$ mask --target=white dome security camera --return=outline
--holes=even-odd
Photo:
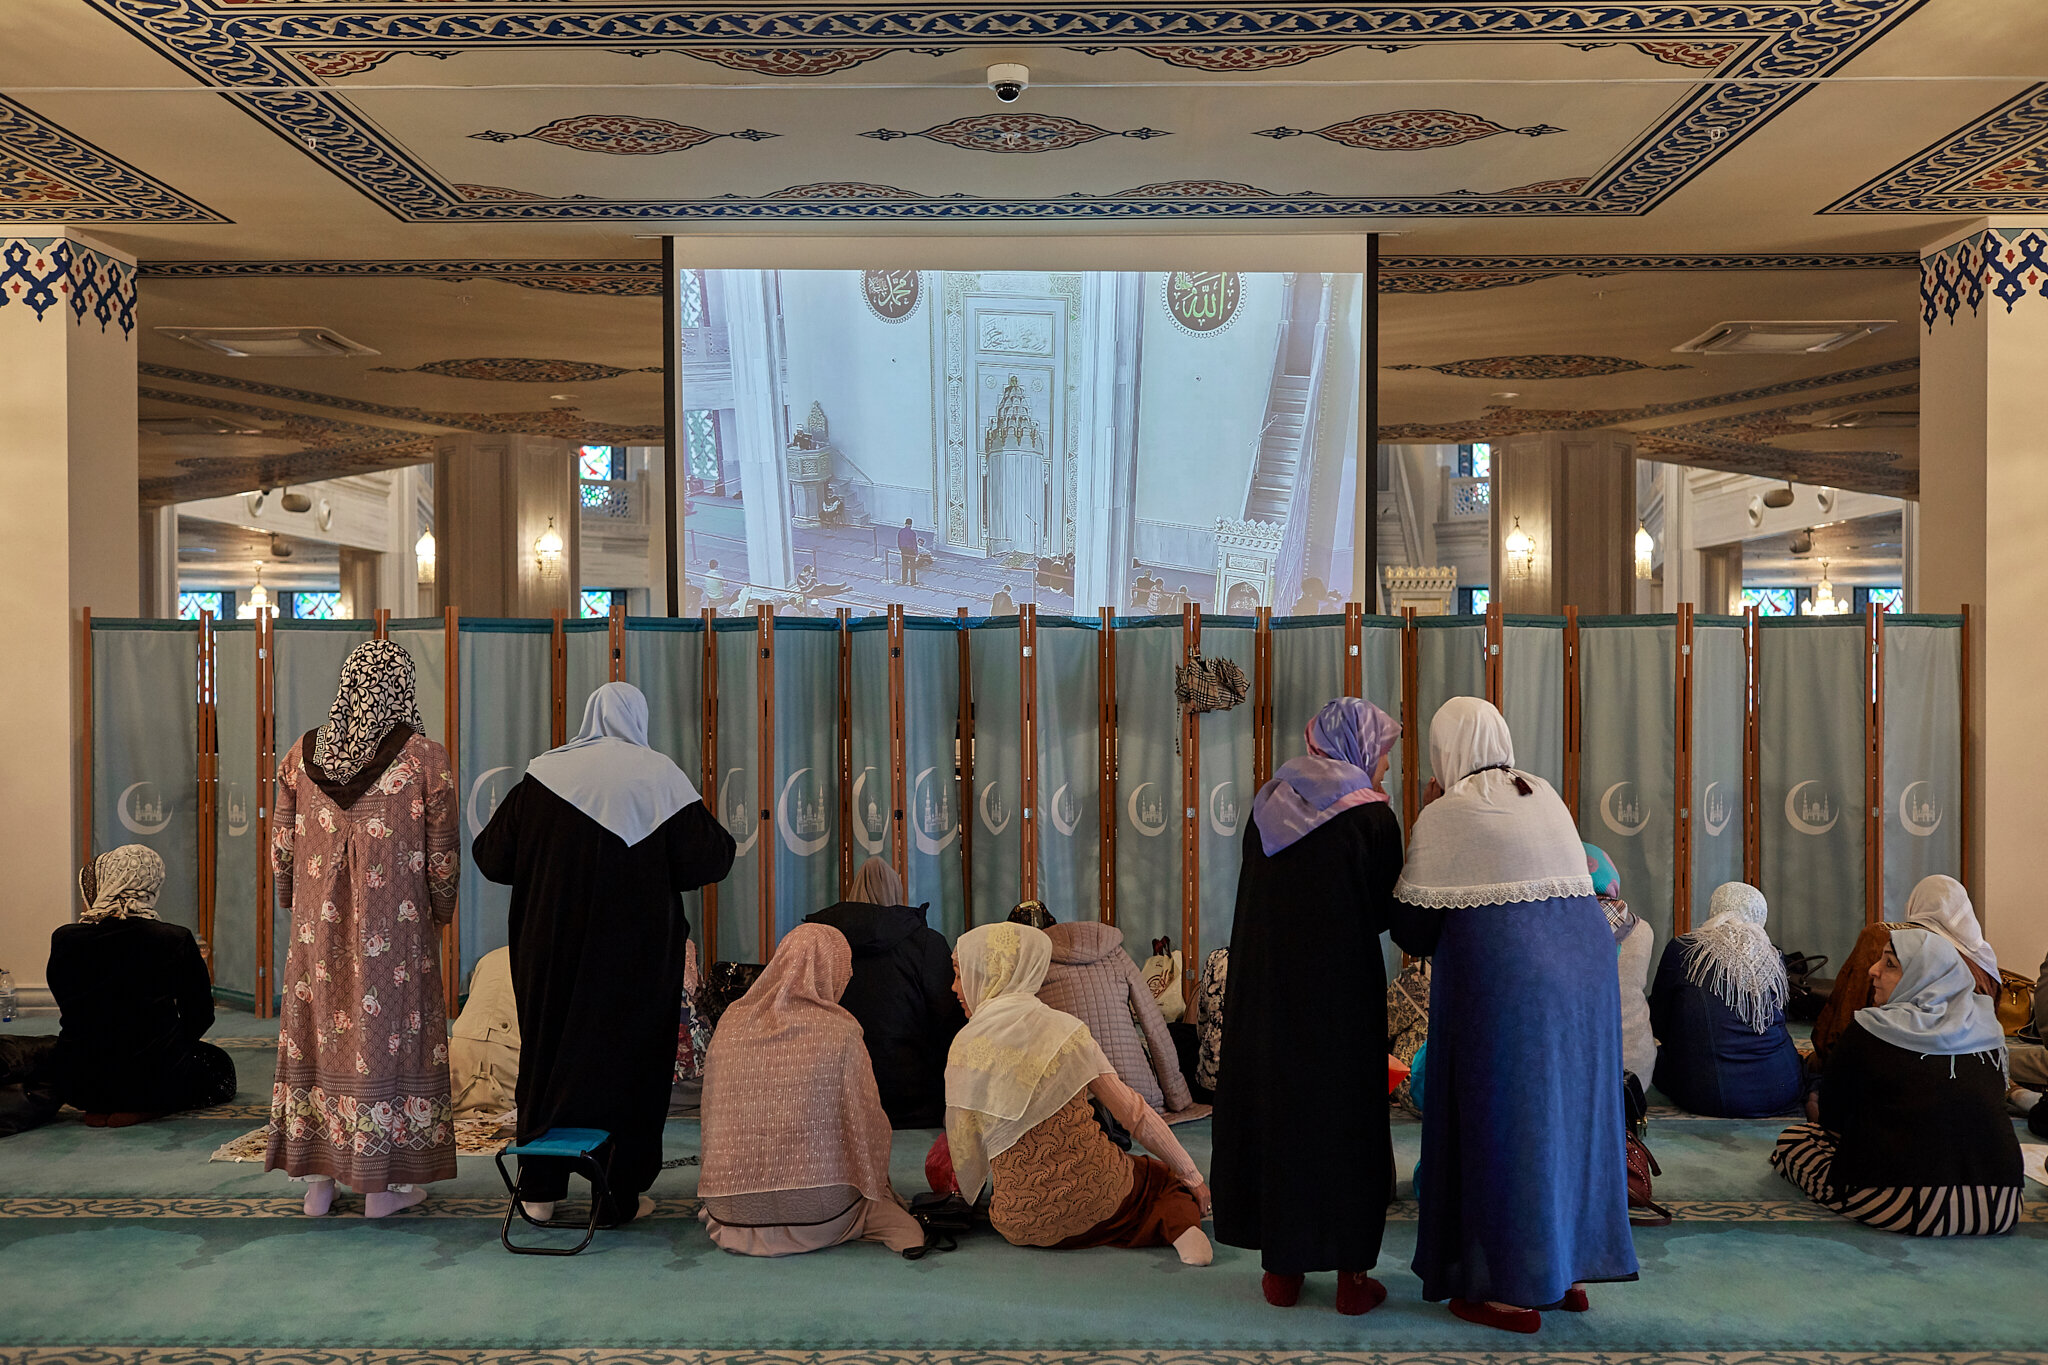
[[[998,63],[987,68],[987,84],[1001,103],[1014,103],[1029,85],[1029,68],[1023,65],[1012,63]]]

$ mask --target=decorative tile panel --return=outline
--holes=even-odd
[[[1930,333],[1940,319],[1952,323],[1965,307],[1975,317],[1987,295],[2001,303],[2008,314],[2023,300],[2048,297],[2048,234],[2037,228],[1994,228],[1970,235],[1921,260],[1921,320]]]
[[[39,323],[54,313],[60,321],[67,309],[74,323],[82,326],[90,316],[103,334],[111,324],[118,326],[124,337],[133,338],[137,296],[136,267],[68,238],[0,237],[0,310],[17,303]]]

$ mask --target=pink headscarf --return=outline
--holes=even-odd
[[[881,1105],[861,1027],[838,1002],[852,975],[852,952],[844,935],[825,925],[801,924],[782,940],[761,978],[721,1017],[708,1051],[702,1100],[702,1167],[698,1193],[706,1198],[851,1185],[869,1199],[896,1202],[887,1174],[892,1130]]]
[[[1347,809],[1373,802],[1386,802],[1389,797],[1372,786],[1374,769],[1401,733],[1401,725],[1377,706],[1358,698],[1343,697],[1325,704],[1309,722],[1304,737],[1309,754],[1288,760],[1254,796],[1253,817],[1266,855],[1275,855]]]

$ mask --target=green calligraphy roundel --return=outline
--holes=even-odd
[[[1242,276],[1239,272],[1177,272],[1166,275],[1163,298],[1169,315],[1178,327],[1192,335],[1210,335],[1224,330],[1235,317],[1241,300]]]

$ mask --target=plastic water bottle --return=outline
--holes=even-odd
[[[0,1022],[11,1022],[16,1018],[17,1004],[16,988],[12,974],[0,968]]]

